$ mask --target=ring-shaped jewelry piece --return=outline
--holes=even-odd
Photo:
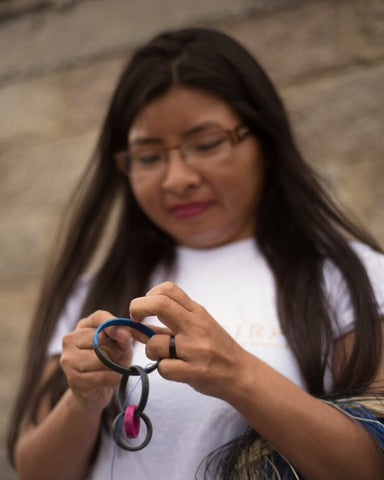
[[[177,359],[176,349],[175,336],[173,335],[171,335],[169,339],[169,358],[173,359]]]
[[[139,434],[140,430],[140,416],[135,416],[136,410],[136,405],[128,405],[124,413],[124,427],[127,438],[137,438]]]
[[[136,365],[129,367],[137,372],[133,375],[141,375],[141,395],[140,400],[135,410],[135,415],[137,416],[142,413],[147,403],[148,398],[149,394],[149,383],[148,376],[144,368]],[[120,407],[123,411],[126,407],[126,388],[128,381],[130,375],[124,375],[120,381],[118,393],[118,398]]]
[[[112,428],[113,437],[118,446],[128,451],[137,451],[142,449],[148,444],[151,439],[153,430],[151,422],[148,416],[143,411],[147,403],[149,391],[149,385],[148,376],[144,368],[134,365],[130,368],[136,372],[136,375],[140,375],[142,380],[141,387],[142,387],[140,400],[137,406],[133,405],[126,405],[125,393],[128,380],[130,375],[124,375],[120,382],[118,396],[121,411],[113,421]],[[140,422],[141,418],[144,422],[147,429],[147,433],[145,439],[141,444],[134,446],[129,445],[123,441],[120,437],[121,426],[124,425],[124,430],[128,438],[137,438],[140,430]]]
[[[122,411],[115,419],[113,422],[112,427],[113,436],[118,446],[125,450],[130,451],[137,451],[142,449],[147,446],[150,441],[152,437],[153,430],[152,425],[150,420],[146,414],[142,412],[140,413],[139,418],[143,420],[147,428],[147,433],[145,438],[143,442],[136,446],[131,446],[122,441],[120,437],[120,427],[122,422],[124,421],[125,411]]]
[[[93,349],[100,360],[109,368],[123,375],[140,375],[137,370],[131,367],[125,367],[113,361],[102,352],[98,338],[101,332],[107,328],[113,326],[127,326],[135,329],[143,333],[150,338],[156,333],[149,327],[143,324],[135,322],[127,318],[115,318],[102,323],[97,329],[93,338]],[[159,360],[143,368],[146,373],[150,373],[158,367]]]

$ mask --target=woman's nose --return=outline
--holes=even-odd
[[[179,150],[175,149],[176,150],[169,151],[167,164],[165,167],[165,173],[162,184],[163,189],[178,195],[182,194],[187,190],[195,187],[199,185],[201,181],[201,177],[197,170],[192,167],[185,159],[183,159]]]

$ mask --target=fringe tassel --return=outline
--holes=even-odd
[[[198,474],[204,463],[203,479],[240,480],[304,480],[286,458],[273,448],[253,430],[249,428],[245,435],[222,447],[208,456],[198,470],[195,479],[199,478]],[[322,401],[335,408],[362,425],[384,451],[384,396],[373,395],[371,396],[362,396],[334,399],[323,399]]]
[[[290,463],[253,430],[250,429],[241,437],[220,448],[207,457],[196,473],[195,478],[227,480],[304,480]],[[200,472],[203,466],[205,467],[204,472]]]
[[[383,400],[376,396],[372,397],[354,397],[346,399],[340,399],[336,401],[332,400],[324,400],[326,403],[342,412],[350,418],[362,425],[377,443],[382,450],[384,450],[384,405]]]

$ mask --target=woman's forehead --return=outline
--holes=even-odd
[[[211,129],[230,128],[235,123],[239,121],[239,117],[225,101],[211,93],[197,88],[181,87],[174,87],[164,94],[152,100],[140,110],[133,120],[128,136],[130,142],[134,142],[143,137],[157,138],[173,132],[181,136],[188,136]]]

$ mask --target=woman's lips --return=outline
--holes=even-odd
[[[190,218],[199,215],[207,210],[211,203],[206,201],[204,202],[191,202],[183,204],[179,204],[175,205],[170,208],[171,212],[178,218]]]

